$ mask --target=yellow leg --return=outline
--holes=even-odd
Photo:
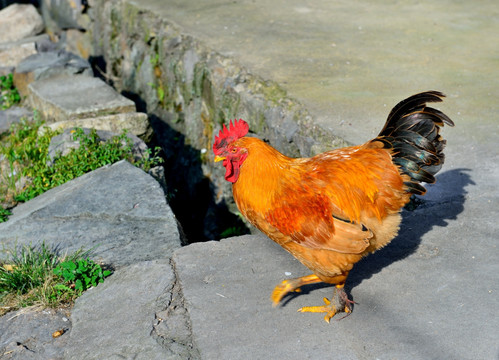
[[[329,323],[330,319],[334,316],[339,312],[345,312],[350,315],[352,309],[350,304],[354,301],[349,300],[347,295],[344,289],[344,283],[337,285],[336,286],[331,301],[326,298],[323,299],[325,305],[321,306],[303,307],[298,310],[300,312],[315,312],[326,313],[324,320]]]
[[[294,279],[285,280],[275,287],[271,295],[271,299],[274,307],[277,306],[284,296],[290,292],[299,292],[301,291],[300,287],[304,285],[317,283],[322,281],[314,274]]]

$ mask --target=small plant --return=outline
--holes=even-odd
[[[5,76],[0,76],[0,110],[5,110],[16,104],[20,102],[21,100],[19,93],[15,87],[13,81],[13,74],[9,74]]]
[[[14,207],[18,202],[25,202],[37,196],[50,189],[98,168],[125,159],[146,171],[162,162],[162,158],[159,156],[160,148],[148,149],[144,157],[139,160],[134,159],[132,152],[132,143],[125,131],[121,135],[113,137],[107,141],[101,141],[96,130],[86,133],[80,128],[73,131],[73,138],[80,143],[79,149],[72,149],[67,155],[56,157],[49,166],[48,150],[51,138],[58,133],[46,128],[41,136],[38,131],[44,123],[35,115],[35,120],[31,122],[24,119],[19,123],[12,126],[9,133],[0,136],[0,193],[0,222],[5,221],[9,214],[6,209]]]
[[[38,135],[38,129],[43,123],[35,112],[34,117],[34,121],[30,121],[23,119],[18,123],[11,126],[10,131],[0,136],[0,208],[13,208],[16,204],[15,198],[26,184],[27,180],[25,169],[33,169],[45,163],[46,156],[51,138],[56,133],[48,130],[42,135]],[[2,217],[5,221],[6,212],[4,211]]]
[[[221,232],[220,237],[221,238],[225,238],[247,234],[248,230],[245,228],[241,226],[232,226],[234,227],[230,227]]]
[[[0,223],[5,222],[7,220],[8,216],[12,215],[12,214],[9,210],[5,209],[1,206],[0,207]]]
[[[248,227],[244,224],[246,224],[246,220],[240,212],[236,212],[235,216],[237,217],[232,220],[234,225],[227,228],[220,233],[220,238],[226,238],[235,236],[239,236],[250,233]]]
[[[142,159],[138,160],[134,165],[138,166],[146,172],[147,172],[152,168],[164,162],[163,158],[160,155],[161,151],[161,147],[156,147],[155,146],[154,151],[150,148],[146,149],[145,153]]]
[[[91,287],[103,282],[105,277],[109,276],[111,272],[107,270],[102,270],[101,266],[88,258],[90,252],[78,251],[68,256],[61,258],[43,243],[38,247],[26,246],[10,251],[10,259],[4,263],[0,263],[0,315],[8,311],[24,307],[36,305],[43,307],[58,307],[72,302],[86,290]]]
[[[59,290],[67,291],[73,289],[77,292],[81,292],[85,291],[91,287],[93,287],[104,281],[104,278],[110,275],[111,271],[102,269],[100,265],[88,259],[82,259],[78,260],[70,260],[60,263],[53,271],[55,275],[63,278],[66,284],[59,284],[55,287]]]

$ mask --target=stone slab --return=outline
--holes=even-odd
[[[31,55],[36,54],[36,44],[33,42],[25,42],[16,44],[4,49],[0,49],[0,66],[4,68],[14,68],[25,58]]]
[[[180,247],[180,237],[176,220],[165,199],[164,193],[159,183],[146,173],[124,160],[115,164],[103,167],[50,190],[35,198],[14,208],[8,221],[0,224],[0,259],[7,256],[6,251],[17,245],[28,244],[34,245],[44,242],[50,247],[54,247],[62,253],[73,252],[81,248],[88,250],[95,248],[92,258],[117,267],[141,261],[168,257],[176,249]]]
[[[72,119],[77,119],[107,115],[119,113],[136,112],[135,103],[116,92],[115,90],[100,79],[86,76],[61,76],[38,80],[28,85],[29,93],[28,99],[32,107],[38,109],[42,116],[49,122],[62,121]]]
[[[332,296],[331,286],[317,285],[302,288],[303,292],[285,298],[281,306],[273,309],[269,298],[274,286],[284,279],[308,275],[309,271],[290,255],[266,237],[251,235],[214,242],[193,244],[176,251],[173,258],[191,320],[194,340],[203,359],[311,359],[328,358],[345,359],[494,359],[499,352],[497,340],[499,319],[494,315],[499,307],[497,274],[499,261],[497,249],[493,250],[483,242],[477,242],[471,251],[467,241],[461,239],[464,235],[478,234],[474,239],[492,236],[489,229],[480,229],[479,224],[464,230],[461,219],[470,213],[463,209],[458,198],[452,202],[405,213],[401,234],[389,246],[366,258],[355,266],[347,282],[347,290],[357,303],[352,314],[341,320],[333,319],[329,325],[325,322],[322,314],[298,313],[297,309],[303,306],[322,305],[322,298]]]
[[[71,330],[70,313],[68,309],[41,309],[36,308],[26,308],[13,312],[8,313],[0,318],[0,358],[3,360],[23,360],[62,359],[66,347],[68,343],[67,339]],[[54,338],[52,335],[57,331],[62,331],[62,336]]]
[[[10,108],[5,110],[0,110],[0,133],[8,131],[13,123],[17,123],[23,118],[32,119],[33,115],[33,112],[21,107],[14,106]]]
[[[86,75],[92,77],[93,73],[92,69],[87,60],[68,52],[67,51],[45,51],[34,54],[23,59],[17,66],[14,75],[14,83],[21,95],[28,96],[28,85],[33,81],[54,76],[63,74],[72,75]]]
[[[69,360],[92,359],[140,359],[146,360],[163,359],[172,359],[167,352],[151,335],[153,329],[153,325],[157,322],[155,314],[166,307],[174,281],[174,275],[168,260],[140,262],[124,268],[114,273],[108,280],[96,287],[84,293],[76,302],[71,315],[71,320],[73,325],[68,345],[65,350],[65,359]]]
[[[334,2],[323,0],[305,4],[299,0],[256,1],[244,0],[218,6],[201,6],[196,0],[145,0],[139,6],[182,27],[184,33],[194,36],[214,50],[240,63],[251,72],[278,83],[287,91],[288,95],[305,105],[316,122],[336,135],[353,143],[359,143],[374,137],[381,129],[391,107],[409,95],[428,90],[440,90],[450,97],[441,107],[459,126],[455,131],[461,136],[473,131],[474,119],[479,119],[481,127],[498,134],[497,123],[494,119],[497,112],[497,91],[499,83],[495,34],[499,32],[499,24],[491,14],[497,14],[497,5],[485,0],[471,3],[448,0],[442,1],[394,2],[386,0],[369,3],[364,1]],[[136,0],[126,0],[127,3],[138,4]]]
[[[148,115],[144,113],[133,112],[110,115],[83,119],[76,119],[56,122],[45,126],[53,130],[63,130],[76,127],[89,128],[114,132],[119,134],[125,129],[147,142],[151,140],[153,133],[149,122]],[[43,133],[45,127],[40,129]]]

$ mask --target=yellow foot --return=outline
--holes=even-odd
[[[322,298],[325,304],[325,306],[309,306],[298,309],[298,312],[303,312],[326,313],[324,319],[328,324],[330,321],[330,319],[336,315],[337,311],[336,307],[333,305],[331,305],[331,301],[326,298]]]
[[[300,278],[285,280],[275,287],[271,295],[271,299],[274,307],[277,306],[282,299],[285,295],[291,292],[301,292],[300,287],[304,285],[309,284],[316,283],[321,281],[316,275],[312,274],[312,275],[305,276]]]
[[[353,311],[350,304],[354,301],[349,300],[347,296],[342,287],[336,287],[331,302],[328,298],[323,298],[325,305],[323,306],[301,307],[303,308],[298,309],[298,312],[326,313],[324,319],[328,324],[330,321],[330,319],[340,312],[346,312],[347,316]]]

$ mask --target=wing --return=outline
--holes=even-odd
[[[373,233],[363,225],[345,219],[344,214],[336,208],[327,197],[320,195],[295,194],[294,199],[281,200],[278,207],[273,208],[267,212],[265,219],[268,224],[293,241],[305,247],[316,249],[322,249],[333,250],[342,253],[360,254],[370,245],[369,239],[373,238]]]

